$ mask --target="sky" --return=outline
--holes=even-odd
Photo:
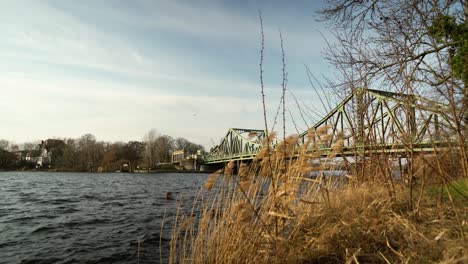
[[[316,95],[308,81],[305,65],[309,67],[315,76],[329,75],[334,70],[323,57],[322,53],[330,34],[325,25],[317,20],[316,10],[322,7],[321,1],[256,1],[252,0],[218,1],[101,0],[64,1],[60,0],[1,0],[0,5],[0,137],[18,143],[50,138],[76,138],[91,132],[98,140],[111,141],[141,140],[150,129],[175,137],[183,137],[209,148],[218,143],[230,127],[263,129],[264,125],[259,76],[261,38],[258,11],[263,13],[265,41],[264,77],[268,119],[271,127],[281,94],[282,70],[279,31],[283,35],[286,64],[288,96],[286,102],[291,110],[295,105],[289,94],[294,94],[302,104],[320,109]],[[296,127],[307,130],[307,123],[296,120]],[[287,119],[298,118],[298,113],[293,110]],[[288,132],[293,132],[289,121]]]

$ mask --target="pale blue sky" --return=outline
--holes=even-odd
[[[324,25],[317,22],[315,12],[321,5],[321,1],[160,1],[154,0],[84,1],[45,0],[41,1],[1,0],[0,5],[0,125],[0,137],[17,143],[53,137],[78,137],[86,133],[92,133],[100,140],[117,141],[140,140],[147,131],[154,128],[161,133],[177,137],[181,136],[209,147],[218,142],[229,127],[263,128],[263,121],[258,72],[260,41],[258,10],[263,12],[266,41],[264,70],[270,120],[277,106],[281,90],[281,56],[278,29],[283,32],[288,76],[288,89],[309,105],[318,107],[314,92],[308,83],[304,63],[318,76],[331,73],[332,69],[321,56],[325,43],[321,34],[330,36]],[[306,126],[297,120],[302,129]]]

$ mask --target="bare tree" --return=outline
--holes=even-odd
[[[81,169],[84,170],[91,171],[95,170],[97,166],[101,163],[104,152],[104,147],[102,142],[97,142],[95,136],[91,134],[86,134],[81,136],[79,140],[77,141],[78,145],[79,156],[78,156],[80,163]]]
[[[122,151],[122,156],[126,159],[132,164],[141,160],[142,156],[144,152],[144,144],[143,142],[135,141],[130,141],[124,145]]]
[[[156,154],[158,162],[169,162],[171,158],[170,159],[170,155],[174,148],[174,139],[171,137],[167,135],[162,135],[157,138],[156,143],[157,148],[156,149]]]
[[[157,148],[156,141],[159,136],[159,135],[155,129],[151,129],[144,137],[145,148],[144,155],[144,159],[148,172],[155,164],[156,166],[157,158]]]
[[[2,139],[0,141],[0,149],[3,150],[7,150],[9,146],[10,142],[9,144],[9,141]]]
[[[76,168],[78,161],[77,140],[75,140],[70,138],[68,139],[64,139],[66,145],[64,149],[62,165],[63,169],[69,170],[73,170]]]
[[[468,26],[467,22],[468,12],[467,1],[435,0],[373,0],[369,1],[353,0],[330,0],[328,7],[320,11],[323,20],[330,21],[335,28],[336,43],[330,43],[326,54],[331,63],[335,65],[343,77],[335,86],[345,90],[361,87],[377,86],[381,89],[407,93],[423,94],[444,103],[450,105],[451,127],[461,147],[461,159],[465,176],[468,172],[466,141],[468,134],[468,93],[466,89],[468,82]]]
[[[37,141],[33,142],[26,142],[22,144],[22,149],[26,151],[35,150],[33,149],[38,149],[40,142],[41,141]]]
[[[185,150],[187,154],[193,154],[197,153],[198,150],[200,150],[203,152],[204,152],[204,148],[202,145],[196,144],[184,138],[180,137],[174,140],[174,148],[178,150],[183,149]]]

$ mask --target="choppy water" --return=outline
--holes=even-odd
[[[190,210],[192,201],[198,186],[206,179],[207,174],[133,174],[117,173],[109,174],[75,173],[19,172],[0,172],[0,263],[159,263],[161,253],[163,262],[167,261],[170,236],[170,221],[179,206],[184,210]],[[170,190],[175,200],[167,201],[165,195]],[[160,231],[163,218],[167,220],[161,237]],[[160,254],[160,236],[162,240],[162,251]]]

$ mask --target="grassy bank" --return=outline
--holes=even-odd
[[[432,262],[453,263],[465,263],[468,259],[466,236],[468,232],[468,209],[466,201],[466,179],[460,177],[459,170],[452,170],[452,174],[437,180],[439,174],[429,170],[410,181],[395,181],[391,175],[391,166],[384,157],[374,157],[362,164],[360,170],[349,170],[346,178],[325,177],[323,173],[326,160],[320,164],[310,162],[320,155],[319,151],[309,151],[317,144],[315,132],[311,132],[308,141],[298,149],[295,136],[289,138],[273,151],[265,147],[251,165],[241,164],[238,169],[238,176],[233,176],[234,163],[229,163],[223,171],[213,174],[209,177],[194,206],[201,213],[177,216],[171,244],[171,263],[428,263]],[[337,142],[328,158],[331,159],[341,151],[341,142]],[[428,164],[422,163],[414,166],[414,172]],[[319,173],[317,178],[306,177],[311,172]],[[292,153],[299,153],[298,159],[291,159]]]

